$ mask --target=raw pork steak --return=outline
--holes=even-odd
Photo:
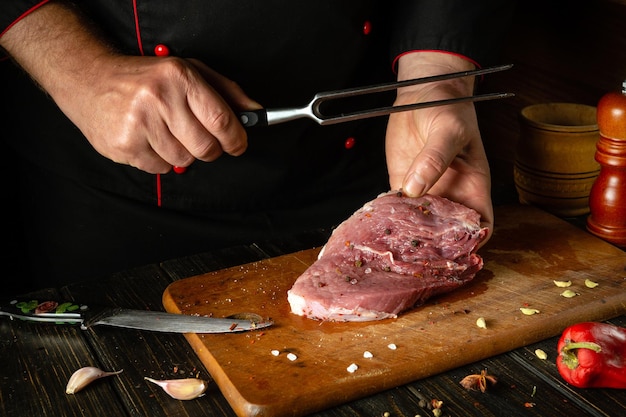
[[[316,260],[296,281],[288,293],[288,299],[293,313],[315,319],[334,321],[366,321],[392,318],[435,295],[451,291],[470,281],[483,266],[482,258],[474,252],[479,242],[485,238],[488,231],[480,226],[480,215],[473,210],[444,198],[428,195],[418,198],[407,197],[398,192],[388,192],[367,203],[336,228]]]

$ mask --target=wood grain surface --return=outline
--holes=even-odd
[[[551,215],[532,207],[515,205],[496,208],[496,228],[493,238],[478,252],[485,258],[485,267],[470,284],[452,293],[434,299],[395,319],[364,323],[338,323],[313,321],[290,313],[286,293],[294,281],[316,258],[317,248],[188,278],[169,284],[163,295],[163,303],[167,311],[176,313],[224,316],[237,312],[250,311],[272,318],[276,325],[263,331],[219,335],[187,334],[186,338],[239,416],[300,416],[340,404],[448,370],[557,335],[569,324],[589,320],[604,320],[626,313],[626,254],[617,248]],[[560,296],[564,289],[556,286],[554,280],[572,280],[571,290],[578,294],[570,299]],[[519,310],[523,307],[538,309],[539,314],[525,315]],[[486,319],[487,329],[482,329],[475,325],[479,317]],[[594,289],[584,286],[585,278],[600,284]],[[354,363],[359,367],[352,374],[346,369]],[[287,353],[295,354],[296,360],[290,360]],[[371,358],[363,357],[366,350],[372,354]],[[280,352],[277,357],[272,354],[273,349]]]

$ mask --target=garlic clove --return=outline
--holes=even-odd
[[[74,394],[86,387],[87,385],[96,380],[105,377],[120,374],[123,370],[107,372],[95,367],[88,366],[81,368],[74,372],[70,378],[66,387],[66,394]]]
[[[196,378],[191,378],[167,380],[156,380],[145,376],[144,379],[155,384],[160,386],[164,391],[174,399],[183,400],[189,400],[197,398],[203,395],[207,388],[208,384],[206,381]]]

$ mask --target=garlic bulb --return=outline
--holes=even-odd
[[[203,395],[207,388],[208,384],[206,381],[196,378],[191,378],[167,380],[156,380],[145,376],[144,379],[158,385],[169,395],[174,399],[183,400],[189,400],[197,398]]]
[[[102,370],[98,368],[89,366],[81,368],[74,372],[70,378],[66,387],[66,394],[74,394],[82,389],[92,382],[98,379],[109,376],[120,374],[123,370],[108,372]]]

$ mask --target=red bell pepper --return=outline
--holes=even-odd
[[[559,372],[565,381],[579,388],[619,388],[626,389],[626,328],[605,323],[593,322],[584,322],[570,326],[564,330],[557,344],[558,355],[556,361]]]

